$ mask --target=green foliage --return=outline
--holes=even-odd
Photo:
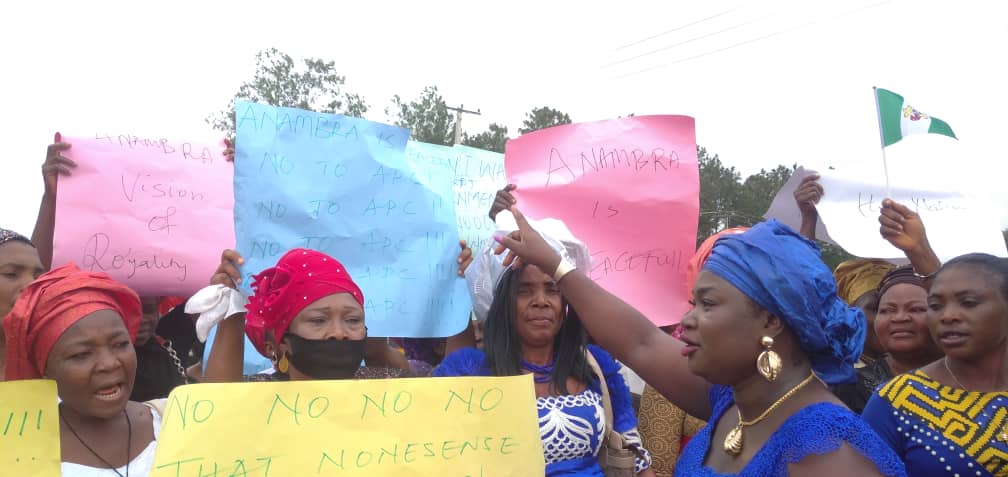
[[[277,106],[297,108],[325,113],[336,113],[359,117],[368,111],[368,106],[361,96],[342,91],[346,78],[337,74],[334,62],[313,58],[304,58],[298,64],[291,57],[275,48],[259,52],[256,56],[257,69],[252,80],[243,84],[226,109],[208,117],[206,121],[218,130],[225,131],[230,137],[234,137],[235,127],[234,102],[241,99]]]
[[[527,114],[522,126],[519,130],[519,134],[524,134],[534,131],[564,124],[571,124],[571,118],[565,113],[563,113],[558,110],[547,107],[535,108]]]
[[[455,117],[448,109],[436,86],[427,86],[419,97],[407,103],[398,95],[393,96],[392,104],[392,111],[386,110],[388,114],[394,114],[395,124],[411,130],[413,139],[422,142],[441,145],[453,145],[454,139]]]
[[[508,139],[508,127],[493,123],[488,126],[488,130],[471,136],[467,134],[463,134],[462,144],[473,147],[500,153],[505,153],[505,146]]]

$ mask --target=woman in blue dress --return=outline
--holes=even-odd
[[[852,382],[855,375],[853,365],[860,355],[865,337],[864,316],[838,299],[834,279],[820,258],[817,245],[776,221],[762,222],[745,233],[721,237],[696,281],[693,292],[696,307],[684,317],[682,342],[666,335],[632,307],[606,291],[562,259],[516,210],[520,231],[497,239],[513,258],[559,276],[558,289],[581,318],[587,331],[603,346],[676,405],[709,423],[688,443],[675,470],[677,476],[834,476],[906,476],[898,456],[856,415],[842,405],[823,383]]]
[[[1008,260],[984,254],[970,254],[953,259],[944,265],[934,278],[928,297],[928,322],[931,335],[946,356],[913,372],[898,376],[879,389],[867,404],[862,416],[904,460],[908,473],[916,477],[942,476],[983,477],[1008,475]]]
[[[607,433],[600,378],[604,379],[612,402],[613,427],[637,453],[634,474],[654,477],[650,467],[650,456],[642,446],[629,388],[619,372],[620,366],[600,347],[586,345],[586,335],[574,311],[563,297],[555,279],[533,264],[503,268],[499,263],[484,268],[477,264],[466,271],[470,276],[475,269],[484,269],[483,282],[497,285],[476,287],[476,301],[491,304],[485,313],[483,349],[463,348],[447,356],[434,371],[433,376],[506,376],[533,373],[537,402],[537,410],[548,477],[569,476],[604,476],[597,457],[602,445],[602,439]],[[564,245],[583,248],[571,255],[588,257],[582,244],[550,239],[555,249],[568,256]],[[597,376],[589,363],[588,352],[595,360],[603,376]]]

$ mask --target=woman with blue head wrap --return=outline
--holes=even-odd
[[[853,365],[862,352],[866,325],[859,309],[848,307],[837,295],[831,271],[822,263],[817,245],[776,221],[762,222],[745,233],[726,236],[718,241],[692,289],[696,307],[684,317],[682,342],[663,333],[635,309],[604,290],[560,258],[518,212],[514,211],[521,230],[495,239],[512,253],[510,257],[551,272],[589,333],[609,352],[633,369],[674,404],[710,423],[688,443],[674,471],[682,476],[873,475],[898,476],[907,475],[898,457],[860,418],[842,405],[824,385],[853,381]]]

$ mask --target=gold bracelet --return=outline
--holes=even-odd
[[[565,277],[567,274],[576,269],[574,265],[567,261],[562,259],[553,274],[553,278],[554,282],[559,283],[561,279]]]

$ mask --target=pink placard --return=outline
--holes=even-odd
[[[608,290],[637,308],[659,326],[677,323],[688,308],[685,282],[687,262],[694,252],[699,213],[699,179],[694,122],[693,118],[685,116],[642,116],[623,119],[559,126],[527,134],[506,143],[505,171],[510,182],[517,184],[518,206],[528,217],[538,219],[551,217],[563,220],[574,234],[588,245],[594,261],[590,276]]]
[[[224,144],[199,143],[149,136],[143,137],[127,134],[102,133],[89,136],[62,136],[72,147],[63,154],[78,163],[71,176],[59,178],[53,266],[73,262],[83,269],[104,272],[129,286],[142,296],[188,295],[205,286],[219,263],[221,251],[235,245],[233,213],[233,165],[223,157]]]

